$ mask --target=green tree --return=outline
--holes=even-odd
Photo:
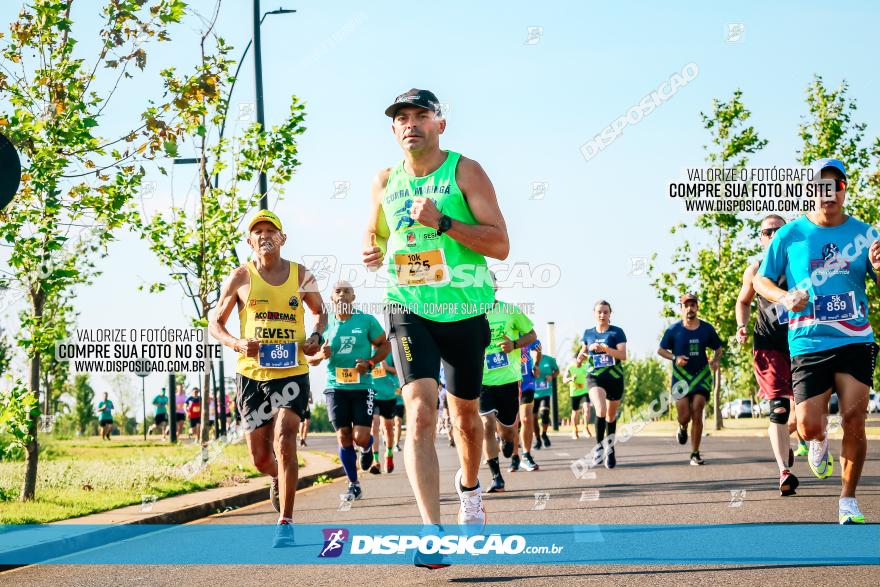
[[[91,64],[76,54],[71,15],[73,0],[30,0],[12,23],[0,55],[0,129],[22,153],[24,162],[21,187],[15,199],[0,215],[0,237],[11,249],[5,280],[26,294],[27,308],[21,315],[21,332],[17,342],[29,359],[28,387],[34,398],[39,398],[41,355],[57,341],[59,332],[45,309],[58,307],[57,301],[76,286],[89,283],[94,276],[95,254],[106,249],[114,230],[122,224],[124,206],[138,186],[144,170],[135,164],[139,156],[147,156],[160,148],[169,129],[149,115],[141,126],[124,132],[116,138],[102,138],[97,131],[106,109],[122,80],[132,77],[130,70],[145,68],[147,55],[143,45],[151,39],[168,40],[167,26],[181,18],[185,4],[178,0],[108,0],[102,10],[103,23],[97,35],[100,40],[98,54]],[[38,464],[38,412],[32,413],[21,500],[34,499]],[[133,145],[141,136],[145,139],[140,146]],[[110,91],[96,91],[99,86]]]
[[[42,388],[44,394],[42,412],[46,414],[55,414],[59,398],[64,391],[70,377],[70,363],[66,361],[60,361],[56,359],[53,345],[41,350],[40,357]],[[56,340],[68,339],[70,330],[76,315],[71,304],[65,298],[52,298],[47,300],[47,305],[44,309],[44,326],[50,331],[55,333]]]
[[[260,202],[255,178],[264,171],[279,196],[299,164],[296,137],[304,132],[304,107],[294,95],[291,99],[288,118],[267,131],[256,123],[246,128],[240,136],[219,138],[218,129],[224,124],[228,103],[228,89],[233,80],[228,55],[232,48],[213,32],[218,10],[214,9],[214,20],[209,21],[200,41],[200,59],[193,73],[182,77],[172,67],[162,71],[163,84],[174,118],[181,121],[180,143],[192,141],[199,162],[197,175],[198,197],[194,211],[174,206],[147,219],[137,210],[132,211],[131,222],[161,263],[169,269],[173,279],[185,286],[184,291],[190,292],[198,308],[191,324],[205,329],[204,345],[208,343],[207,327],[210,313],[216,305],[221,282],[239,263],[230,253],[241,239],[240,224],[246,213]],[[211,402],[210,368],[207,360],[201,387],[203,407]],[[207,409],[202,409],[202,442],[207,442],[210,431]],[[229,179],[224,186],[213,187],[210,178],[227,170]],[[151,291],[162,291],[167,285],[159,283],[151,285]]]
[[[631,416],[656,399],[663,393],[669,393],[670,385],[669,375],[665,362],[657,357],[647,357],[645,358],[631,358],[624,362],[624,382],[625,390],[623,398],[624,412]]]
[[[0,373],[5,373],[9,372],[12,361],[13,349],[9,343],[8,339],[4,330],[0,327]]]
[[[693,226],[700,239],[694,244],[687,240],[674,251],[671,271],[656,273],[653,257],[650,268],[651,282],[664,305],[663,316],[674,317],[678,315],[678,297],[687,291],[700,292],[700,317],[715,327],[725,347],[722,363],[722,372],[726,369],[730,373],[733,387],[740,390],[753,388],[753,377],[749,368],[750,356],[746,348],[735,344],[736,319],[733,310],[741,284],[742,273],[758,249],[754,238],[757,222],[733,214],[709,213],[698,216]],[[738,88],[728,102],[713,99],[711,113],[701,113],[703,126],[710,134],[710,144],[703,147],[707,152],[706,160],[712,167],[741,168],[746,166],[750,155],[760,151],[767,143],[748,122],[751,114],[742,101],[742,93]],[[723,426],[720,407],[722,377],[720,371],[714,382],[713,404],[716,430]],[[683,224],[672,228],[673,234],[688,227]]]
[[[81,436],[86,434],[87,428],[91,428],[93,423],[97,422],[97,417],[95,411],[95,393],[89,382],[89,375],[86,373],[79,373],[75,375],[72,387],[75,405],[74,406],[74,412],[77,430]]]
[[[329,419],[326,404],[320,403],[315,403],[312,408],[311,415],[311,419],[309,425],[310,432],[333,432],[333,429]]]
[[[7,375],[10,384],[6,390],[0,391],[0,458],[16,455],[22,450],[27,450],[33,440],[32,434],[34,429],[31,424],[35,420],[39,421],[40,412],[37,398],[21,379],[15,379]],[[8,442],[3,439],[9,438]]]
[[[113,417],[117,425],[124,435],[129,433],[129,421],[135,420],[135,425],[130,429],[136,432],[136,420],[134,415],[141,402],[140,384],[136,385],[134,378],[130,373],[120,372],[119,373],[105,374],[104,379],[110,387],[110,398],[114,405]]]

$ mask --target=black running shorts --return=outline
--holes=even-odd
[[[868,386],[872,386],[878,347],[875,343],[856,343],[814,353],[793,356],[791,366],[792,384],[796,404],[821,394],[833,387],[835,373],[846,373]]]
[[[374,391],[370,389],[361,389],[357,390],[329,388],[324,391],[329,418],[335,430],[357,426],[372,427],[374,408]]]
[[[534,414],[536,414],[543,410],[550,412],[550,396],[540,398],[534,398],[533,402],[533,406],[532,410]]]
[[[624,391],[624,382],[622,378],[618,379],[610,376],[598,377],[587,376],[587,385],[588,389],[595,387],[599,387],[605,390],[606,394],[606,399],[610,401],[621,401]]]
[[[385,419],[390,419],[394,417],[396,403],[396,399],[382,400],[375,399],[374,402],[374,414],[377,414]]]
[[[246,430],[251,431],[271,423],[275,414],[276,408],[290,409],[302,419],[307,408],[310,388],[308,373],[264,381],[251,379],[239,373],[236,377],[237,390],[236,397],[236,406]]]
[[[575,396],[570,398],[572,411],[576,411],[581,408],[581,404],[584,404],[584,408],[588,409],[589,407],[590,399],[588,394],[583,394],[585,395]]]
[[[431,378],[438,382],[441,360],[443,365],[448,393],[462,400],[475,400],[479,397],[482,383],[484,352],[490,341],[490,329],[485,314],[452,322],[433,321],[408,311],[401,304],[389,303],[385,311],[386,326],[401,386],[422,378]]]
[[[518,382],[513,382],[495,386],[483,385],[481,391],[479,401],[479,411],[480,415],[485,415],[494,412],[498,422],[507,427],[511,427],[515,424],[518,413],[520,391]]]

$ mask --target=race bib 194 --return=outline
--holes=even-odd
[[[409,286],[415,286],[444,283],[449,280],[444,251],[439,249],[410,253],[395,254],[394,257],[397,270],[397,280],[400,285]]]
[[[290,343],[274,344],[260,344],[259,349],[259,365],[264,368],[290,368],[298,366],[298,360],[297,343],[291,341]]]
[[[336,379],[337,383],[348,384],[355,384],[360,383],[360,373],[354,368],[336,368]]]

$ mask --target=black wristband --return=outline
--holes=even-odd
[[[513,349],[515,349],[519,348],[518,344],[518,340],[514,340],[513,343]]]
[[[316,335],[319,337],[319,345],[323,345],[325,341],[324,336],[316,331],[310,335],[310,338]]]

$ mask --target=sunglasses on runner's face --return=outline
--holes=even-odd
[[[780,227],[774,227],[770,228],[761,229],[760,234],[768,238],[771,238],[776,231],[778,231]]]
[[[846,187],[848,185],[846,179],[836,179],[828,178],[821,181],[833,181],[834,188],[836,192],[843,191]]]

